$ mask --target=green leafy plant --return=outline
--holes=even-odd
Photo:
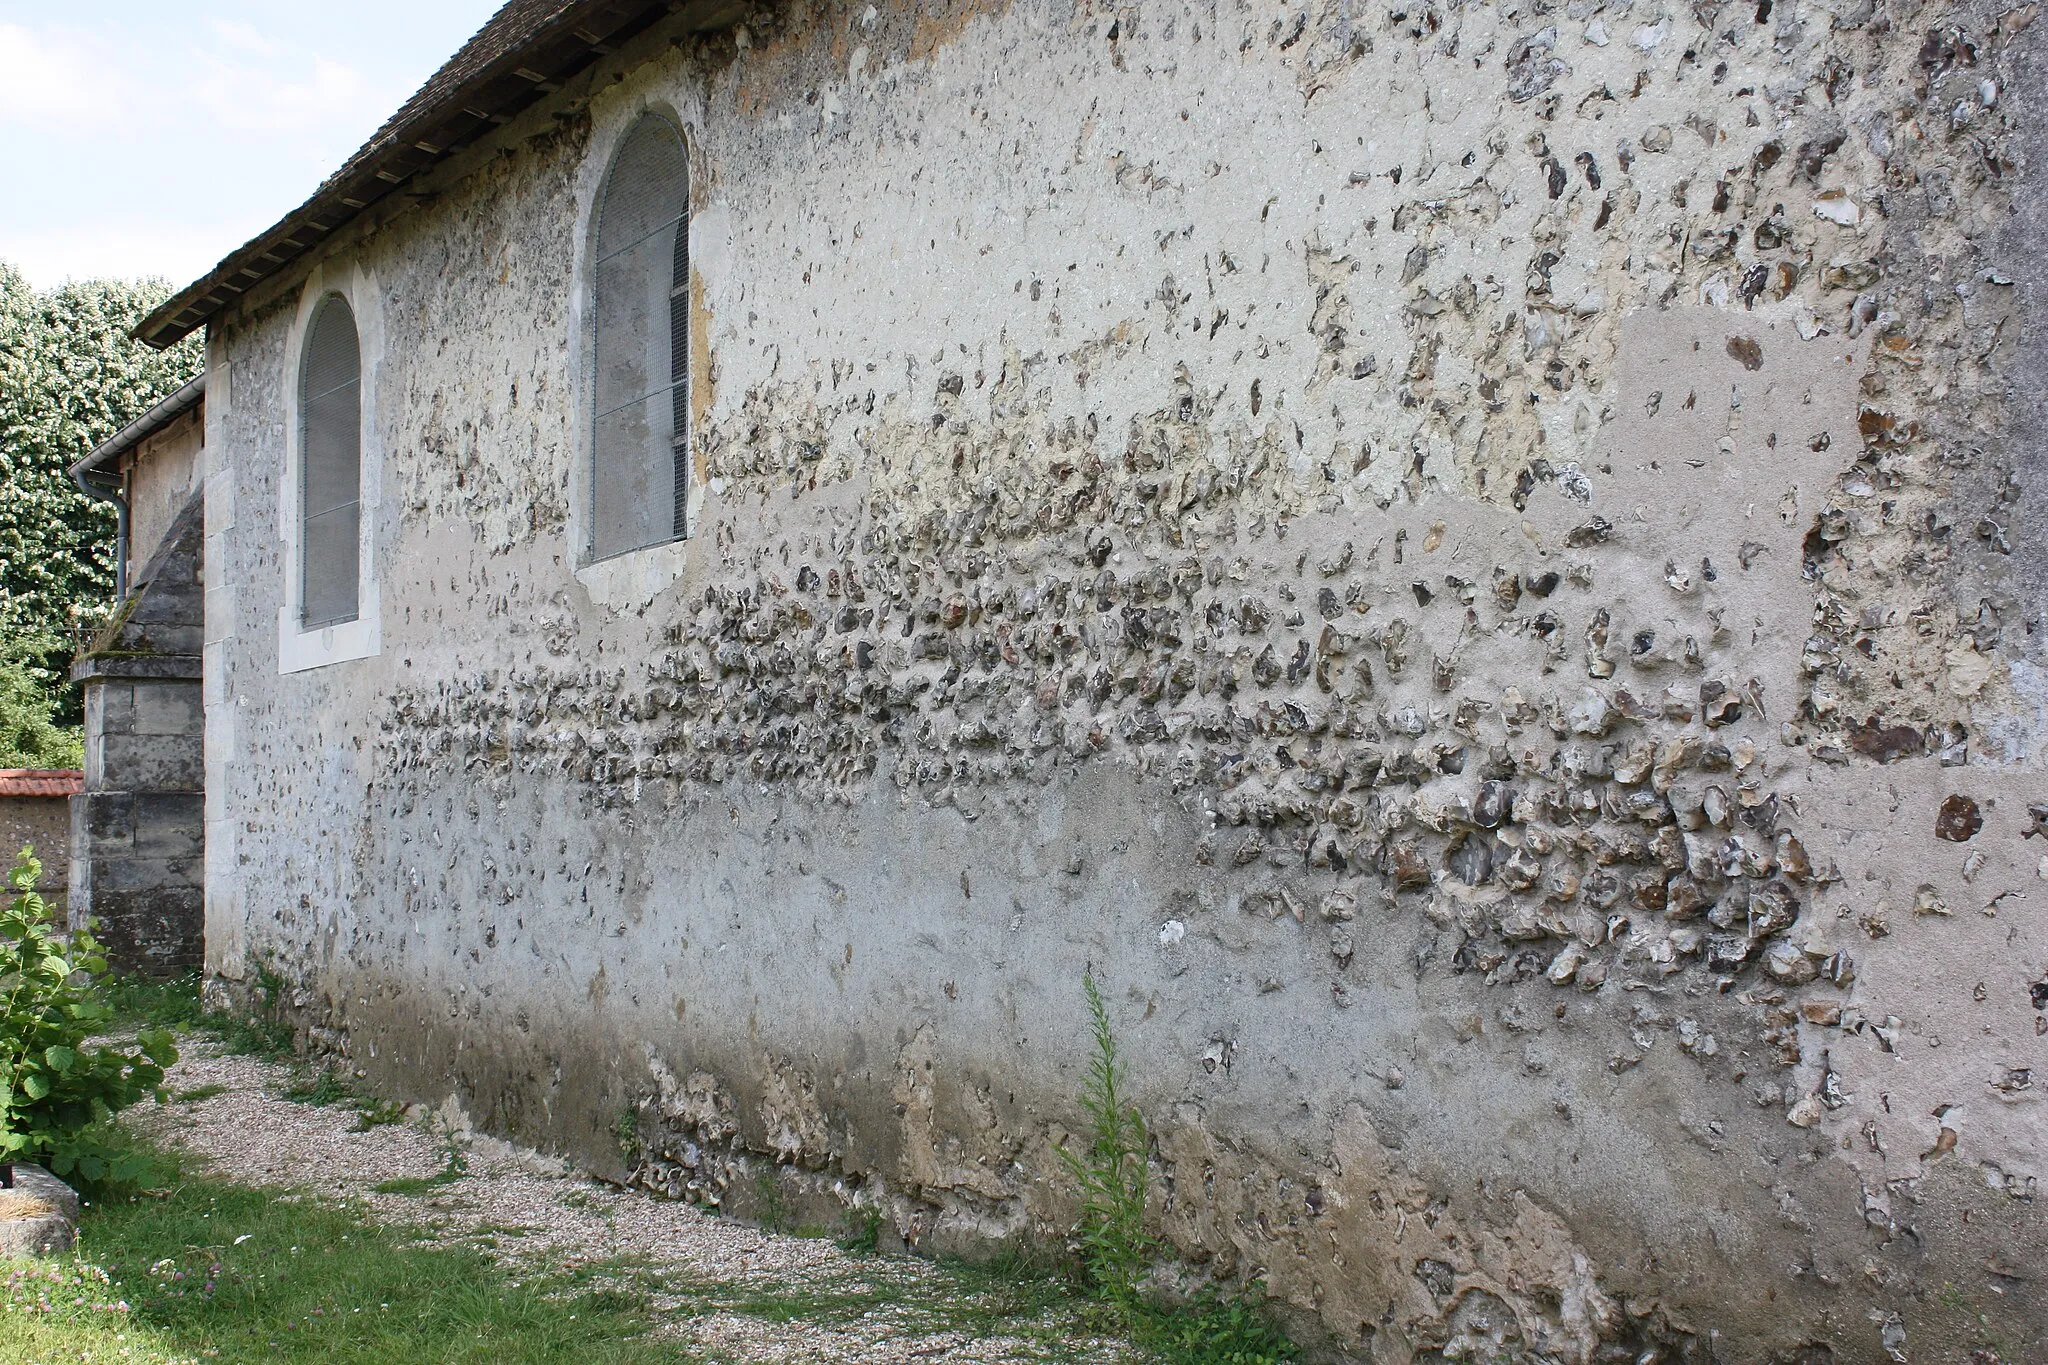
[[[108,971],[95,941],[83,931],[66,933],[50,922],[45,903],[35,890],[42,866],[26,847],[8,878],[15,894],[0,914],[0,1160],[40,1160],[56,1173],[97,1187],[144,1184],[154,1169],[148,1155],[108,1134],[105,1124],[116,1112],[151,1094],[163,1101],[164,1070],[178,1055],[169,1031],[159,1028],[140,1029],[134,1047],[87,1043],[113,1016],[95,985]]]
[[[1062,1144],[1055,1150],[1079,1185],[1082,1196],[1081,1218],[1077,1231],[1084,1271],[1095,1294],[1114,1307],[1127,1308],[1137,1303],[1140,1282],[1151,1261],[1155,1246],[1142,1227],[1148,1180],[1147,1157],[1149,1138],[1141,1113],[1127,1099],[1127,1071],[1120,1057],[1104,1001],[1091,972],[1082,981],[1091,1018],[1093,1050],[1080,1102],[1092,1121],[1092,1132],[1087,1146],[1078,1152]]]
[[[622,1159],[630,1166],[637,1165],[642,1155],[642,1145],[638,1130],[639,1122],[638,1110],[635,1106],[629,1105],[621,1109],[613,1124],[613,1134]]]
[[[1143,1347],[1172,1365],[1284,1365],[1299,1359],[1299,1349],[1279,1328],[1258,1298],[1255,1286],[1230,1294],[1210,1285],[1180,1304],[1169,1307],[1148,1305],[1132,1322],[1132,1337]]]

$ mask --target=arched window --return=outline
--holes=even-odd
[[[607,174],[599,200],[594,279],[594,413],[590,552],[597,560],[686,536],[691,471],[688,444],[690,278],[688,256],[688,172],[686,147],[680,129],[667,118],[649,112],[630,128]]]
[[[361,366],[356,321],[346,299],[331,293],[318,303],[306,335],[300,368],[300,626],[307,631],[356,620],[359,614],[361,426]]]

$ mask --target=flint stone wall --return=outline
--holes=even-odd
[[[1103,982],[1156,1139],[1156,1222],[1191,1266],[1264,1284],[1303,1332],[1351,1359],[1938,1359],[2042,1340],[2040,1167],[2048,938],[2041,918],[2042,552],[2034,504],[2042,398],[2041,32],[2028,8],[1767,0],[1760,5],[790,7],[713,40],[655,31],[332,248],[379,301],[380,656],[280,677],[281,469],[295,291],[259,290],[210,339],[207,966],[221,992],[275,971],[309,1032],[387,1085],[677,1194],[744,1209],[762,1168],[814,1201],[879,1200],[908,1240],[933,1249],[1060,1235],[1074,1211],[1050,1148],[1079,1122],[1084,970]],[[588,212],[609,147],[649,103],[676,110],[693,138],[700,534],[683,550],[579,569]]]
[[[0,796],[0,855],[6,858],[10,870],[23,847],[32,848],[43,869],[36,890],[61,910],[69,883],[69,806],[67,798],[42,796]]]

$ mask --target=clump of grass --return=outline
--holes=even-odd
[[[1300,1352],[1273,1321],[1254,1284],[1232,1293],[1211,1286],[1177,1303],[1147,1292],[1145,1282],[1162,1247],[1144,1228],[1150,1137],[1141,1113],[1128,1097],[1128,1076],[1102,996],[1091,972],[1082,979],[1090,1017],[1093,1048],[1080,1102],[1091,1124],[1088,1144],[1078,1152],[1065,1146],[1055,1149],[1081,1188],[1082,1205],[1077,1234],[1085,1283],[1116,1327],[1153,1355],[1174,1365],[1280,1365],[1297,1360]]]
[[[123,1027],[153,1026],[176,1029],[198,1026],[204,1016],[198,973],[188,973],[174,978],[160,979],[137,976],[110,977],[101,985],[102,994],[116,1021]]]
[[[283,980],[265,969],[258,974],[258,991],[266,1003],[263,1011],[249,1018],[203,1008],[200,979],[196,972],[168,979],[125,977],[110,979],[101,990],[118,1026],[132,1028],[155,1027],[202,1032],[212,1037],[225,1052],[276,1061],[290,1058],[296,1054],[294,1030],[274,1014],[275,1002],[282,997]]]
[[[228,1092],[228,1087],[220,1084],[209,1084],[177,1092],[170,1097],[176,1102],[189,1104],[200,1102]]]
[[[463,1174],[445,1169],[430,1177],[401,1177],[380,1182],[372,1186],[373,1191],[381,1194],[418,1197],[465,1178]]]
[[[336,1067],[330,1065],[313,1072],[302,1072],[280,1092],[282,1098],[316,1107],[325,1107],[354,1097],[347,1080]]]
[[[861,1205],[847,1209],[841,1234],[835,1241],[841,1249],[859,1255],[872,1255],[878,1251],[884,1218],[880,1209],[873,1205]]]

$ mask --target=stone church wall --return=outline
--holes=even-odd
[[[380,654],[280,676],[281,474],[296,292],[260,292],[212,333],[208,406],[208,970],[232,994],[274,972],[311,1035],[396,1092],[458,1100],[488,1127],[744,1214],[766,1169],[803,1200],[878,1200],[907,1240],[944,1251],[1061,1235],[1074,1211],[1051,1148],[1079,1123],[1084,971],[1102,983],[1154,1132],[1156,1222],[1189,1265],[1263,1282],[1303,1332],[1351,1359],[1753,1360],[2021,1359],[2048,1331],[2037,1294],[2048,1009],[2041,542],[2043,36],[2033,7],[1745,0],[1742,4],[820,6],[765,10],[732,37],[637,42],[328,252],[376,297]],[[580,566],[589,211],[610,145],[649,104],[674,110],[693,138],[698,534],[682,551]]]

